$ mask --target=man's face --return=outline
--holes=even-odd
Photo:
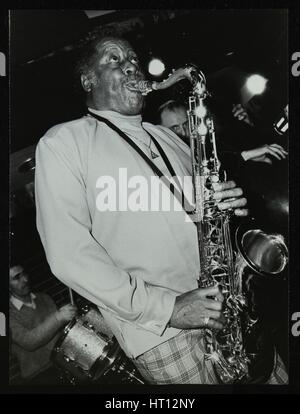
[[[112,110],[125,115],[135,115],[141,112],[143,104],[143,95],[135,88],[135,84],[144,77],[142,73],[136,53],[126,41],[117,39],[110,39],[108,40],[100,41],[97,47],[98,53],[97,59],[92,69],[93,89],[93,97],[96,104],[96,109],[103,110]]]
[[[183,108],[176,108],[171,110],[167,109],[163,110],[161,114],[161,124],[164,126],[169,128],[187,143],[189,144],[189,136],[188,119],[186,110]]]
[[[9,286],[11,294],[12,294],[16,297],[21,299],[29,294],[31,290],[28,281],[28,276],[24,271],[23,267],[18,265],[10,268],[10,277]]]

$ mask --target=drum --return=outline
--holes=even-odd
[[[81,311],[80,315],[74,318],[65,328],[62,335],[58,340],[52,352],[52,360],[54,364],[70,382],[75,384],[90,381],[95,381],[107,372],[120,357],[120,348],[115,338],[106,334],[101,330],[103,326],[103,318],[99,311],[93,308],[86,308]]]
[[[113,333],[109,327],[106,323],[102,315],[98,310],[97,308],[94,308],[86,306],[81,311],[81,322],[92,329],[98,331],[96,332],[101,332],[102,335],[108,339],[112,339],[114,335],[113,334]]]

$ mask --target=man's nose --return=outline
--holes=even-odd
[[[125,61],[123,65],[122,70],[125,73],[123,74],[129,75],[134,74],[138,71],[138,67],[131,62],[129,61]]]
[[[28,275],[25,273],[23,273],[22,276],[23,281],[27,283],[29,279]]]

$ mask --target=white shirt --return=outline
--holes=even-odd
[[[129,357],[135,357],[179,333],[178,329],[167,327],[177,295],[198,287],[199,257],[196,228],[175,199],[176,211],[98,211],[96,201],[100,190],[97,186],[99,178],[106,176],[113,177],[123,192],[125,185],[119,182],[125,177],[119,175],[121,168],[126,168],[127,178],[141,176],[150,181],[154,173],[141,157],[115,132],[91,116],[58,125],[50,129],[38,144],[36,154],[36,192],[37,226],[52,272],[64,283],[99,307],[121,346]],[[177,175],[181,177],[192,174],[189,149],[170,129],[141,122],[141,116],[125,116],[109,111],[96,111],[101,115],[108,118],[128,135],[149,141],[144,128],[156,138],[167,155]],[[162,185],[162,194],[170,196],[170,190]],[[187,197],[191,196],[192,188],[192,183],[185,193]],[[160,156],[154,162],[163,163]],[[158,177],[153,179],[160,182]]]

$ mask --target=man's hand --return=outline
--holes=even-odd
[[[245,161],[252,160],[252,161],[263,162],[267,163],[272,164],[272,157],[273,157],[279,160],[285,159],[288,153],[287,153],[281,145],[274,143],[275,144],[266,145],[246,151],[242,151],[241,155]]]
[[[243,195],[243,191],[241,188],[237,187],[234,181],[228,181],[221,183],[213,183],[214,195],[214,199],[221,202],[218,203],[218,207],[220,210],[233,209],[236,216],[248,216],[248,209],[244,208],[247,203],[247,199],[244,197],[240,197]]]
[[[241,121],[245,122],[250,125],[253,126],[253,124],[249,117],[248,113],[247,112],[244,107],[240,104],[235,104],[237,105],[233,105],[233,107],[232,112],[234,117]]]
[[[224,299],[219,288],[215,286],[210,288],[200,289],[196,289],[183,294],[176,297],[176,299],[172,315],[170,321],[170,326],[179,329],[188,329],[206,327],[219,330],[224,328],[225,319],[221,312],[222,308],[222,303]]]
[[[77,310],[76,306],[69,304],[67,304],[59,309],[56,314],[58,320],[62,323],[66,323],[73,319],[76,314]]]

